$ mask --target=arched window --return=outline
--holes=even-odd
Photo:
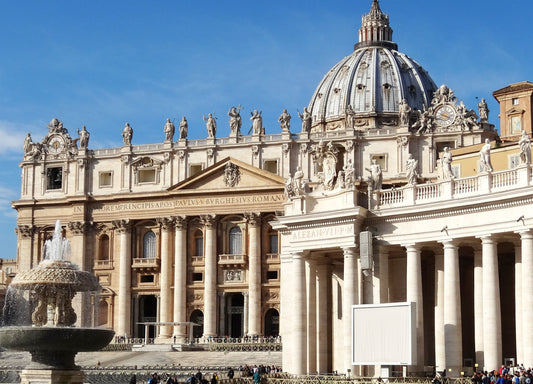
[[[235,255],[239,255],[242,254],[242,234],[241,229],[237,226],[236,226],[232,228],[231,229],[229,233],[229,254]]]
[[[269,249],[268,253],[274,254],[278,254],[278,236],[277,232],[270,232],[269,235]]]
[[[105,234],[100,237],[99,244],[99,251],[98,260],[109,260],[109,236]]]
[[[144,235],[143,244],[143,258],[155,258],[156,256],[156,236],[154,232],[153,231],[149,231]]]
[[[196,256],[203,256],[204,252],[203,251],[203,234],[202,230],[199,229],[195,231],[193,239],[194,243],[194,251],[193,255]]]

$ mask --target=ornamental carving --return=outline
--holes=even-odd
[[[247,221],[250,226],[257,226],[261,224],[261,214],[259,213],[254,213],[248,212],[250,213],[245,213],[244,215]]]
[[[268,291],[263,293],[263,299],[265,302],[272,301],[279,301],[280,295],[279,297],[279,292],[275,291]]]
[[[409,143],[409,138],[405,136],[402,136],[397,138],[397,142],[398,146],[406,147]]]
[[[81,235],[85,233],[87,229],[89,229],[91,223],[83,222],[77,221],[79,222],[69,222],[68,221],[67,226],[70,232],[74,235]]]
[[[180,160],[184,160],[186,152],[184,151],[186,150],[182,150],[178,151],[178,156]]]
[[[201,223],[206,227],[213,227],[216,223],[216,215],[212,214],[213,215],[201,215],[200,218]]]
[[[282,150],[285,155],[287,155],[289,153],[291,146],[291,144],[289,143],[285,143],[283,144],[282,145]]]
[[[186,230],[187,228],[188,221],[186,216],[176,216],[174,221],[175,227],[178,230]]]
[[[207,151],[207,155],[209,159],[212,159],[213,158],[215,154],[215,150],[213,148],[209,148]]]
[[[344,145],[345,148],[347,152],[351,152],[353,150],[354,146],[354,141],[352,140],[347,140]]]
[[[203,300],[203,293],[199,292],[188,292],[187,297],[187,301],[190,303],[195,303],[202,302]]]
[[[129,219],[122,219],[120,220],[113,220],[112,223],[114,227],[114,229],[118,231],[120,233],[124,233],[130,230],[132,223]]]
[[[240,176],[241,174],[238,166],[230,162],[228,162],[225,167],[224,172],[224,182],[227,187],[236,187],[238,184],[240,180]]]
[[[128,164],[130,160],[130,156],[128,155],[122,155],[121,158],[121,162],[124,164]]]
[[[299,145],[301,146],[300,147],[299,150],[300,154],[305,154],[309,151],[309,147],[308,144],[304,143],[303,143]]]
[[[227,282],[241,282],[242,280],[242,271],[240,270],[228,270],[224,272],[224,280]]]
[[[15,231],[17,234],[19,236],[23,238],[28,238],[32,236],[36,231],[36,227],[27,225],[19,225],[15,230]]]
[[[253,156],[256,157],[258,156],[259,152],[259,146],[257,145],[253,145],[251,149],[252,151]]]
[[[131,163],[132,166],[135,170],[140,169],[156,169],[160,170],[162,166],[163,162],[164,161],[157,160],[150,157],[143,157],[135,159]]]
[[[163,230],[170,230],[172,227],[174,223],[174,218],[172,217],[166,217],[162,218],[156,218],[156,222],[161,226]]]

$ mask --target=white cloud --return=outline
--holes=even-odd
[[[15,123],[3,120],[0,120],[0,157],[4,157],[14,153],[20,153],[22,159],[23,146],[24,138],[27,132],[31,132],[31,127],[25,124]]]

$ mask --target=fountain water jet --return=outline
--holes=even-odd
[[[106,346],[114,335],[114,331],[106,329],[73,327],[78,318],[72,306],[72,300],[78,292],[98,292],[100,288],[97,278],[89,272],[83,271],[67,259],[70,255],[70,242],[61,236],[61,222],[57,221],[52,239],[46,241],[43,251],[43,261],[35,268],[17,274],[10,285],[9,290],[18,292],[9,296],[17,299],[7,299],[4,311],[4,324],[9,317],[9,326],[0,327],[0,345],[8,349],[30,352],[32,357],[30,365],[21,373],[22,384],[35,382],[44,383],[83,383],[83,374],[74,363],[75,355],[79,352],[96,351]],[[31,317],[31,325],[12,325],[18,309],[30,306],[33,310]],[[28,299],[25,298],[23,292],[29,292]]]

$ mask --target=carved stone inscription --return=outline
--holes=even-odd
[[[341,225],[324,227],[307,229],[296,230],[292,231],[292,241],[301,241],[323,239],[327,239],[336,238],[344,236],[354,236],[354,226],[351,224],[344,224],[346,225]]]

